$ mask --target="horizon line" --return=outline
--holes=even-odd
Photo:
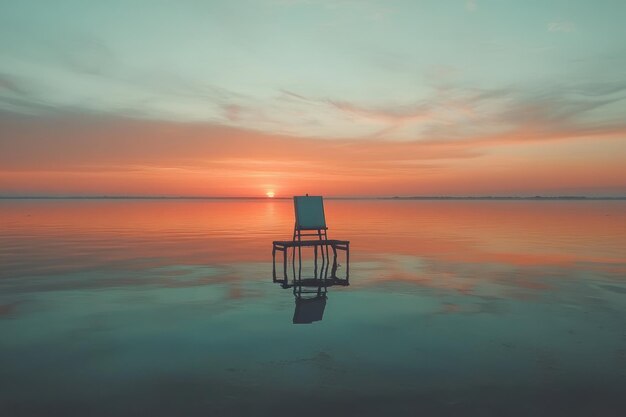
[[[523,196],[493,196],[489,195],[477,196],[466,196],[444,195],[438,196],[430,195],[428,196],[325,196],[324,198],[330,200],[626,200],[626,195],[622,196],[599,196],[577,195],[569,195],[547,196],[543,195]],[[252,199],[257,200],[291,200],[292,196],[287,197],[247,196],[159,196],[154,195],[146,196],[139,196],[131,195],[125,196],[91,195],[86,196],[80,195],[45,195],[7,196],[0,195],[0,200],[26,200],[30,199],[53,200],[148,200],[248,200]]]

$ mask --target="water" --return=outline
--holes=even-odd
[[[272,282],[271,241],[291,238],[294,209],[290,201],[234,200],[3,200],[0,209],[0,416],[238,416],[327,415],[622,416],[626,400],[626,201],[326,201],[330,238],[351,240],[350,287],[329,287],[322,321],[311,324],[293,324],[294,294]],[[345,261],[340,260],[339,273],[345,272]]]

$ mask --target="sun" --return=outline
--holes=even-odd
[[[271,190],[266,192],[266,196],[269,198],[274,198],[275,194],[273,190],[272,192]]]

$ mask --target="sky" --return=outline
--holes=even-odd
[[[270,192],[283,197],[306,193],[331,196],[540,195],[626,196],[626,7],[626,1],[489,0],[289,0],[53,1],[0,1],[0,196],[60,195],[263,196]]]

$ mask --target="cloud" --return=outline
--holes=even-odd
[[[0,95],[4,96],[5,95],[25,95],[26,93],[18,84],[15,80],[11,77],[0,74]]]
[[[397,106],[385,108],[366,108],[349,102],[329,100],[328,102],[333,106],[342,111],[354,115],[367,119],[385,122],[386,123],[401,123],[414,122],[428,119],[430,116],[428,106],[424,105],[402,106]]]
[[[430,141],[473,141],[477,138],[500,137],[515,137],[520,132],[525,132],[525,141],[531,141],[572,138],[594,135],[610,135],[622,133],[626,127],[621,116],[626,109],[626,83],[619,81],[605,81],[592,83],[554,84],[549,87],[529,87],[522,91],[516,88],[483,89],[452,87],[441,88],[427,100],[416,102],[412,104],[374,108],[364,107],[354,103],[331,100],[326,101],[343,112],[355,116],[360,120],[378,123],[386,128],[380,136],[392,138],[404,133],[412,136],[413,140]]]
[[[524,127],[486,135],[479,131],[463,132],[461,139],[438,135],[433,131],[431,139],[401,141],[379,138],[312,138],[273,134],[209,123],[183,123],[122,118],[115,116],[76,114],[21,115],[0,112],[0,194],[57,194],[164,195],[256,195],[270,185],[279,185],[279,190],[300,190],[304,183],[313,192],[348,195],[446,193],[491,192],[504,182],[509,192],[525,190],[537,183],[537,176],[542,178],[542,187],[600,187],[614,191],[621,179],[611,158],[619,158],[618,146],[626,137],[626,128],[623,124],[579,131],[566,130],[558,121],[552,126]],[[587,150],[605,146],[603,155],[589,155],[583,166],[568,154],[568,142],[588,134],[593,140]],[[520,146],[526,153],[534,143],[557,140],[562,143],[564,154],[557,154],[556,160],[536,146],[533,158],[504,157]],[[602,137],[617,138],[615,147],[597,142]],[[601,159],[602,168],[593,168]],[[530,166],[533,174],[523,174]],[[591,177],[587,170],[592,168],[595,172]]]
[[[476,11],[477,9],[477,4],[475,0],[467,0],[465,4],[466,9],[471,12]]]
[[[82,193],[90,189],[92,193],[125,194],[155,194],[172,193],[194,195],[254,195],[263,184],[280,183],[284,187],[306,183],[321,187],[336,187],[364,192],[371,181],[384,181],[437,170],[437,161],[477,157],[481,153],[464,145],[353,139],[323,140],[271,134],[206,123],[174,123],[80,114],[32,116],[3,113],[0,117],[0,193],[13,193],[26,190],[32,193]]]
[[[117,110],[66,104],[62,106],[40,96],[34,86],[22,78],[4,75],[0,79],[0,108],[16,113],[49,115],[68,114],[108,114],[122,119],[133,118],[178,123],[200,123],[225,126],[276,135],[357,140],[375,137],[392,140],[429,142],[436,141],[472,141],[476,138],[515,136],[520,132],[526,132],[526,141],[558,139],[591,135],[609,135],[623,130],[625,124],[621,115],[626,111],[626,82],[619,80],[582,83],[555,83],[549,86],[495,88],[491,89],[468,88],[451,85],[435,88],[428,98],[397,104],[366,104],[334,98],[310,96],[289,90],[280,90],[276,97],[260,100],[215,87],[173,78],[153,77],[136,82],[138,88],[145,88],[158,94],[133,108],[125,106]],[[175,114],[185,114],[184,120],[176,120]],[[201,113],[193,114],[196,109],[201,109]]]
[[[365,101],[351,100],[337,95],[317,96],[292,89],[277,88],[275,95],[253,96],[208,84],[202,81],[157,70],[148,75],[128,74],[122,77],[115,68],[116,62],[105,46],[95,48],[98,52],[84,54],[79,52],[89,48],[82,44],[76,47],[73,60],[61,60],[72,72],[59,78],[57,83],[45,83],[26,70],[22,75],[4,72],[0,77],[0,109],[27,114],[51,114],[64,113],[106,114],[140,119],[190,123],[206,123],[274,134],[303,137],[358,139],[379,138],[404,141],[465,140],[496,135],[502,136],[520,131],[533,132],[527,140],[574,137],[591,134],[604,134],[622,127],[622,115],[626,108],[626,80],[619,79],[589,83],[560,83],[511,86],[487,89],[453,84],[451,80],[431,80],[426,92],[412,100],[392,102],[385,98]],[[70,84],[76,84],[73,95],[62,94]]]
[[[626,126],[618,115],[621,111],[626,109],[626,86],[621,83],[604,82],[606,83],[577,84],[579,85],[556,84],[549,88],[542,91],[537,90],[528,92],[524,95],[518,97],[496,115],[494,122],[517,129],[535,130],[538,138],[543,139],[567,137],[577,137],[595,134],[609,134],[613,131],[622,131]]]
[[[341,139],[324,140],[272,134],[209,123],[183,123],[145,120],[82,114],[60,114],[43,117],[0,113],[1,130],[0,145],[0,164],[5,169],[45,170],[86,169],[93,167],[118,165],[122,167],[144,165],[205,168],[217,164],[229,166],[237,160],[254,168],[264,165],[281,168],[279,161],[300,164],[320,164],[340,167],[352,164],[366,164],[391,161],[391,162],[472,157],[477,154],[461,144],[408,142],[383,140]]]
[[[571,32],[575,30],[575,26],[572,22],[568,21],[558,20],[559,21],[555,21],[548,23],[547,28],[548,32]]]

